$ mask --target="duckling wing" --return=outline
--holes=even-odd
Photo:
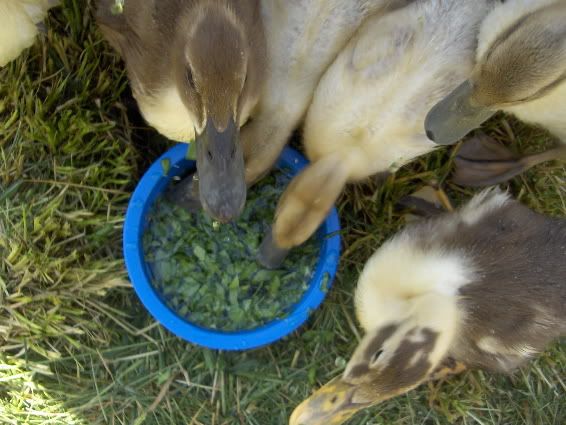
[[[138,0],[128,0],[127,4],[122,11],[115,10],[116,0],[96,0],[96,20],[103,34],[112,47],[118,51],[123,58],[132,52],[139,51],[143,45],[144,33],[149,34],[155,34],[156,28],[152,21],[151,17],[155,8],[153,0],[149,0],[143,4]],[[143,27],[146,31],[140,31]]]
[[[173,46],[180,18],[184,11],[191,7],[194,1],[170,0],[127,0],[122,11],[118,13],[114,10],[115,0],[97,0],[96,20],[105,38],[117,51],[125,62],[134,91],[138,96],[149,97],[173,79],[173,65],[172,60],[175,50]],[[175,98],[175,108],[180,107],[180,100]]]

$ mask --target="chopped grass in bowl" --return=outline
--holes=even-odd
[[[236,222],[219,225],[203,212],[191,213],[162,197],[158,199],[149,215],[149,224],[143,239],[146,260],[150,267],[152,284],[167,305],[188,321],[203,327],[225,331],[252,329],[287,315],[292,307],[301,299],[308,288],[319,257],[320,245],[314,238],[293,251],[279,270],[267,270],[257,263],[256,257],[260,244],[272,221],[276,204],[282,192],[290,180],[288,175],[278,171],[250,190],[244,211]]]

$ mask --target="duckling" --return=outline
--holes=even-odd
[[[432,106],[450,92],[471,73],[479,24],[487,14],[492,1],[426,0],[411,3],[390,13],[369,17],[323,76],[316,90],[305,120],[303,144],[311,164],[292,181],[279,202],[272,231],[266,237],[260,249],[259,260],[264,266],[276,268],[290,249],[301,244],[311,236],[320,225],[347,183],[360,181],[375,174],[394,171],[419,156],[432,151],[437,146],[428,139],[424,131],[424,118]]]
[[[218,221],[229,221],[241,214],[246,198],[243,151],[239,138],[239,128],[250,116],[258,101],[263,84],[266,61],[265,37],[259,0],[125,0],[121,9],[115,9],[115,0],[98,0],[97,19],[103,34],[124,60],[135,98],[146,121],[166,137],[179,141],[190,141],[196,136],[197,151],[198,191],[203,208]]]
[[[59,0],[0,0],[0,67],[4,66],[19,56],[23,50],[29,48],[34,42],[38,34],[42,28],[42,22],[45,18],[49,9],[58,5]]]
[[[355,295],[356,314],[365,334],[348,363],[342,376],[336,378],[320,389],[296,408],[290,420],[290,425],[338,425],[360,410],[406,392],[429,380],[478,368],[493,372],[509,373],[534,357],[553,340],[566,333],[566,219],[544,216],[529,209],[499,190],[488,189],[475,196],[467,205],[453,213],[447,213],[412,224],[384,244],[369,260],[360,276]]]
[[[304,118],[320,78],[362,23],[369,16],[386,13],[406,6],[415,0],[301,0],[297,1],[279,0],[269,0],[262,3],[264,24],[266,29],[269,63],[264,90],[252,121],[242,129],[242,141],[244,145],[246,162],[246,179],[250,185],[261,178],[274,164],[291,135]]]
[[[475,66],[469,78],[444,99],[434,106],[426,117],[425,126],[429,138],[439,145],[454,144],[491,117],[498,111],[509,113],[526,122],[542,126],[566,143],[566,121],[563,112],[566,108],[566,2],[559,0],[508,0],[493,9],[484,21],[480,30]],[[466,164],[459,164],[460,169],[468,165],[474,168],[473,173],[460,181],[471,186],[501,183],[543,161],[550,159],[566,159],[566,147],[558,148],[541,157],[509,160],[509,151],[487,146],[485,141],[480,145],[472,141],[473,147],[466,149]]]
[[[366,17],[376,13],[384,13],[404,6],[415,0],[354,0],[346,2],[335,0],[302,1],[270,0],[262,2],[262,18],[266,32],[268,62],[265,71],[265,84],[258,104],[249,122],[241,129],[241,140],[244,151],[246,184],[250,187],[270,170],[293,132],[303,118],[320,77]],[[200,209],[198,198],[198,186],[189,178],[185,178],[170,193],[170,199],[192,211]]]

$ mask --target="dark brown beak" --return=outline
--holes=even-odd
[[[209,118],[201,135],[197,137],[197,169],[198,173],[200,198],[204,209],[215,219],[222,222],[228,222],[237,218],[241,213],[245,204],[247,190],[245,180],[245,173],[243,153],[239,139],[239,129],[232,118],[224,131],[219,131],[215,126],[213,121]]]

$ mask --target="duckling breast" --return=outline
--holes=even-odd
[[[141,93],[134,88],[134,96],[138,104],[141,113],[147,123],[156,129],[159,133],[172,140],[182,142],[194,140],[195,136],[195,124],[197,121],[190,111],[185,105],[179,93],[178,89],[174,86],[160,88],[153,93]]]

